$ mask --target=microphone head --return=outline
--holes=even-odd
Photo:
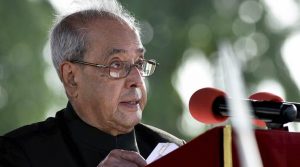
[[[224,97],[226,96],[224,92],[220,90],[213,88],[202,88],[195,92],[191,97],[189,103],[189,109],[192,116],[197,120],[204,123],[209,124],[220,123],[225,121],[228,117],[219,115],[213,112],[213,104],[216,98],[222,96],[220,97]]]
[[[265,101],[269,101],[280,102],[285,101],[280,97],[278,96],[268,92],[257,92],[259,93],[255,93],[250,96],[249,95],[249,99],[256,100]],[[263,128],[267,127],[266,123],[262,120],[258,119],[254,119],[253,121],[253,125],[254,124],[259,127]]]
[[[280,97],[274,94],[267,92],[257,92],[259,93],[255,93],[250,96],[249,95],[249,99],[265,101],[281,102],[285,101]]]

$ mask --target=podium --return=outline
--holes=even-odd
[[[219,127],[208,131],[187,143],[176,150],[156,161],[146,166],[149,167],[166,167],[170,166],[175,167],[181,167],[185,166],[190,167],[226,167],[228,166],[239,167],[240,165],[237,149],[236,139],[234,133],[229,136],[233,137],[228,140],[225,134],[224,127]],[[275,130],[255,130],[255,134],[262,161],[264,167],[300,167],[300,133],[291,132]]]

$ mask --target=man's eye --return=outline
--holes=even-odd
[[[135,63],[139,69],[142,69],[144,64],[144,61],[142,60],[140,60]]]
[[[125,64],[119,61],[114,61],[116,62],[112,62],[110,65],[110,68],[119,69],[123,68],[124,65]]]

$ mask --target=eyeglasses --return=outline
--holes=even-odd
[[[109,77],[116,79],[124,78],[128,76],[132,68],[132,67],[136,67],[139,71],[142,76],[145,77],[149,76],[153,74],[156,68],[156,67],[160,64],[155,61],[157,60],[152,59],[150,60],[142,59],[133,64],[132,64],[126,61],[114,61],[108,65],[104,65],[100,64],[92,63],[76,60],[73,60],[69,62],[80,64],[87,65],[99,68],[108,68],[109,70]]]

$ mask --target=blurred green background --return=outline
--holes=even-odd
[[[156,73],[147,80],[149,91],[148,103],[143,116],[143,122],[159,127],[187,140],[191,139],[211,127],[197,122],[189,115],[187,106],[189,98],[193,92],[202,87],[215,87],[222,88],[222,76],[218,63],[218,48],[220,41],[225,40],[229,41],[237,54],[236,59],[241,63],[247,95],[259,91],[268,91],[280,95],[288,101],[299,101],[299,95],[300,76],[297,72],[299,57],[300,36],[299,29],[299,0],[242,0],[162,0],[126,0],[120,1],[140,22],[142,29],[142,40],[147,50],[146,57],[158,59],[160,65]],[[43,120],[65,106],[67,101],[63,89],[52,65],[49,55],[48,33],[57,10],[59,11],[68,8],[67,1],[25,0],[1,0],[0,6],[0,135],[21,126]]]

